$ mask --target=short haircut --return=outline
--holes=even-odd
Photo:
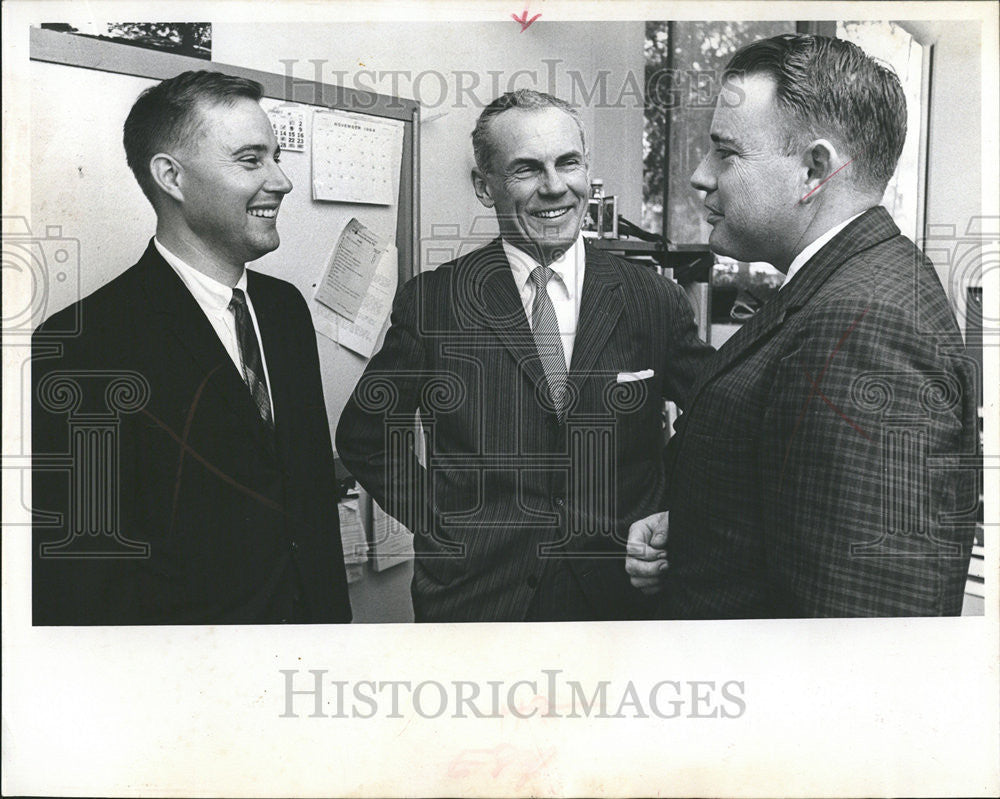
[[[472,138],[475,161],[480,171],[489,173],[494,153],[494,145],[490,134],[491,120],[509,109],[538,110],[552,107],[562,110],[574,120],[580,133],[582,146],[586,152],[586,140],[583,126],[575,109],[567,102],[549,94],[529,89],[520,89],[501,95],[483,109],[472,132]]]
[[[143,91],[132,107],[123,127],[123,141],[127,162],[146,197],[153,203],[156,192],[149,168],[150,160],[155,154],[192,139],[198,133],[199,119],[199,104],[231,104],[239,98],[245,97],[259,102],[263,93],[262,87],[258,82],[213,71],[186,71]]]
[[[790,118],[788,146],[791,151],[810,138],[829,137],[851,155],[855,183],[882,192],[894,172],[904,144],[907,126],[905,97],[899,80],[891,67],[869,56],[858,46],[844,40],[825,36],[785,34],[750,43],[735,54],[723,72],[723,80],[736,75],[766,74],[776,82],[776,99]]]

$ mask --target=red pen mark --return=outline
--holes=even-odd
[[[871,441],[871,436],[866,433],[860,426],[855,423],[844,413],[828,398],[820,391],[818,382],[814,381],[808,372],[803,371],[807,378],[822,400],[839,416],[850,426],[866,439]]]
[[[149,418],[168,434],[182,449],[205,467],[210,472],[239,491],[251,497],[266,507],[285,513],[284,508],[279,504],[238,481],[220,469],[184,440],[164,422],[143,407],[140,412]]]
[[[522,33],[535,21],[542,15],[539,13],[529,19],[528,16],[528,10],[525,8],[520,18],[515,14],[511,14],[512,18],[520,24]]]
[[[812,391],[807,398],[799,415],[796,420],[792,433],[787,444],[780,474],[778,487],[780,491],[792,444],[798,429],[814,397],[818,394],[846,420],[854,428],[861,432],[864,437],[870,440],[869,436],[862,431],[848,419],[818,390],[834,357],[870,309],[866,308],[852,323],[842,336],[829,356],[818,378],[814,381],[806,374],[812,386]]]
[[[174,521],[176,520],[184,461],[187,448],[187,442],[190,434],[190,430],[201,395],[209,379],[222,365],[221,363],[207,374],[197,388],[188,411],[180,441],[173,499],[172,504],[170,529],[172,533]]]
[[[801,198],[800,202],[808,198],[839,172],[848,166],[855,159],[851,159],[829,175],[827,178],[822,181],[812,190]]]

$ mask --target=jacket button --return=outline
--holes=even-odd
[[[553,498],[553,503],[556,507],[561,508],[564,506],[565,502],[564,498],[561,496],[557,496]]]
[[[298,551],[299,547],[298,543],[296,541],[292,541],[290,545],[291,550],[294,551]]]
[[[536,575],[531,575],[527,578],[526,582],[529,588],[533,589],[537,587],[538,583],[538,579]]]

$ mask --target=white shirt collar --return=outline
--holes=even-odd
[[[194,268],[166,248],[155,236],[154,245],[160,254],[175,271],[201,307],[218,312],[226,311],[232,299],[233,291],[229,286],[214,279]],[[247,285],[246,269],[244,268],[235,288],[239,288],[246,293]]]
[[[585,262],[585,254],[582,234],[579,234],[574,242],[559,259],[554,260],[548,264],[565,290],[568,299],[576,299],[577,289]],[[501,238],[503,248],[511,267],[517,288],[519,293],[523,292],[532,271],[540,264],[523,250]]]
[[[784,288],[799,270],[822,248],[849,224],[862,215],[864,211],[849,218],[829,229],[804,248],[793,260],[787,272],[784,280],[780,288]]]

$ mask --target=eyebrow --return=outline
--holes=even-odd
[[[234,157],[249,152],[257,154],[267,154],[269,150],[268,146],[264,144],[251,144],[242,146],[235,150],[232,154]],[[281,151],[280,146],[276,144],[274,152],[275,156],[279,155]]]
[[[711,133],[710,137],[714,144],[719,144],[736,146],[740,145],[738,141],[732,138],[720,135],[715,133]]]

